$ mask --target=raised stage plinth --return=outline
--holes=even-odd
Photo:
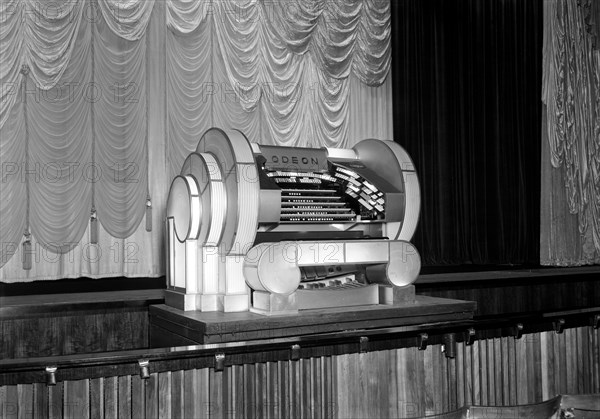
[[[300,310],[297,314],[264,316],[248,312],[235,313],[183,311],[164,305],[155,305],[150,307],[150,343],[152,347],[161,347],[268,339],[366,329],[372,329],[438,323],[467,321],[472,319],[476,306],[476,302],[440,298],[417,295],[414,302],[391,306],[383,305],[376,305],[310,310]]]

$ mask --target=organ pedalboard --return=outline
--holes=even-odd
[[[418,251],[410,242],[418,221],[420,206],[419,182],[413,163],[402,147],[395,142],[370,139],[359,142],[352,149],[283,147],[250,143],[240,131],[211,128],[201,137],[195,152],[190,153],[171,185],[166,215],[167,281],[166,304],[185,311],[250,311],[266,315],[296,313],[301,310],[380,304],[404,304],[414,298],[413,283],[419,274],[421,263]]]

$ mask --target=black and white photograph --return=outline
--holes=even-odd
[[[400,418],[463,419],[600,419],[600,0],[0,0],[0,419],[180,418],[185,419],[361,419]]]

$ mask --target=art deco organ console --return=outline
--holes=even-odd
[[[250,143],[241,132],[212,128],[202,136],[195,151],[188,156],[179,175],[173,180],[168,198],[166,224],[168,265],[166,303],[181,310],[216,311],[250,311],[263,314],[294,313],[298,310],[347,306],[397,303],[402,290],[416,280],[420,269],[420,256],[410,241],[419,218],[420,194],[418,179],[410,157],[397,143],[370,139],[359,142],[352,149],[279,147]]]

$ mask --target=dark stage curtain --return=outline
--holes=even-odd
[[[421,181],[422,209],[419,227],[413,241],[421,253],[424,265],[477,264],[539,264],[539,250],[542,48],[542,0],[392,0],[394,119],[394,137],[413,157]]]

